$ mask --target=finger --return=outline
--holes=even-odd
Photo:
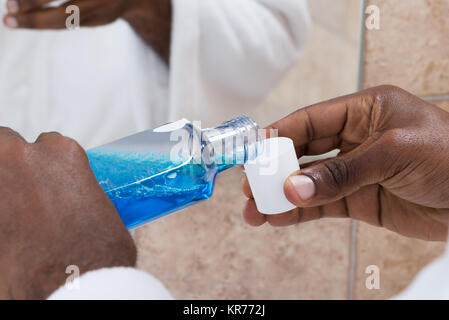
[[[108,0],[100,0],[96,1],[86,0],[73,0],[56,7],[50,7],[28,12],[20,12],[16,14],[7,14],[4,19],[6,25],[10,27],[41,29],[61,29],[66,27],[66,22],[68,15],[66,12],[66,8],[71,5],[74,5],[78,7],[80,12],[80,22],[81,24],[91,16],[100,12],[103,16],[107,16],[111,14],[112,8],[116,8],[116,6]]]
[[[116,20],[121,16],[121,12],[111,12],[107,15],[104,14],[104,12],[100,11],[96,13],[93,13],[84,18],[81,23],[83,27],[93,27],[100,26],[112,23]]]
[[[53,1],[54,0],[7,0],[7,4],[6,4],[8,12],[9,13],[15,14],[19,12],[25,12],[34,9],[39,8],[44,5]]]
[[[13,139],[20,140],[18,141],[26,142],[24,138],[18,133],[12,129],[7,127],[0,127],[0,147],[9,141]]]
[[[303,212],[298,208],[297,208],[290,211],[280,214],[272,215],[266,215],[266,220],[271,226],[278,227],[282,227],[294,225],[300,223]]]
[[[244,175],[242,181],[241,185],[242,187],[242,191],[245,196],[250,199],[253,199],[254,197],[246,175]],[[301,164],[301,167],[304,169],[308,167],[312,166],[324,161],[325,160],[317,160],[310,162]]]
[[[332,136],[334,137],[330,137],[314,140],[307,144],[300,147],[298,153],[298,147],[297,150],[297,154],[300,156],[305,155],[309,155],[311,156],[316,155],[320,155],[326,153],[330,150],[336,149],[340,147],[340,139],[336,136]]]
[[[344,200],[340,200],[323,206],[308,208],[296,208],[288,212],[276,215],[264,215],[258,211],[254,200],[250,198],[247,202],[243,211],[244,220],[251,226],[258,226],[262,225],[266,222],[273,226],[280,227],[288,226],[326,218],[349,218],[348,206]]]
[[[12,15],[8,14],[5,18],[5,24],[9,27],[18,28],[41,29],[58,29],[65,28],[65,22],[67,18],[65,11],[65,7],[59,7],[55,8],[49,8],[41,9],[37,11],[27,12],[19,12],[18,14]]]
[[[375,136],[371,137],[363,144],[349,153],[321,162],[314,166],[308,167],[293,175],[287,180],[284,186],[284,191],[288,200],[299,207],[313,207],[329,203],[343,198],[366,186],[379,183],[395,174],[397,168],[401,166],[400,162],[394,152],[390,152],[389,143],[389,135],[382,135],[381,137]]]
[[[247,178],[246,175],[243,177],[242,186],[242,190],[244,194],[247,198],[252,199],[253,197],[252,191]]]
[[[253,199],[251,199],[247,201],[245,206],[243,210],[243,217],[246,222],[251,226],[257,227],[263,225],[266,221],[266,216],[262,214],[258,211],[256,207],[255,202]]]
[[[297,111],[269,126],[268,129],[272,129],[277,130],[279,136],[291,138],[294,142],[296,148],[299,149],[298,156],[309,154],[325,153],[334,149],[344,142],[351,145],[356,146],[364,142],[369,136],[372,112],[376,105],[375,92],[376,88],[374,88],[350,95],[338,98],[314,105]]]
[[[56,132],[48,132],[44,133],[41,133],[38,137],[35,142],[36,144],[41,143],[49,142],[53,141],[62,137],[62,136],[60,133]]]

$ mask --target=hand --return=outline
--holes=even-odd
[[[8,128],[0,127],[0,284],[0,299],[44,299],[64,283],[68,276],[65,272],[68,265],[77,265],[82,273],[99,268],[118,266],[134,266],[136,261],[136,248],[129,234],[120,219],[114,207],[97,182],[90,168],[86,154],[77,143],[56,133],[42,134],[35,143],[29,144],[17,133]]]
[[[66,12],[66,8],[71,5],[78,6],[80,13],[80,26],[85,27],[92,27],[104,25],[111,23],[120,18],[127,20],[140,36],[167,62],[169,58],[171,31],[171,0],[71,0],[53,7],[47,6],[55,0],[8,0],[7,3],[8,14],[4,17],[4,22],[6,26],[13,28],[46,29],[61,29],[66,28],[66,19],[70,16]]]
[[[243,184],[244,193],[250,198],[244,210],[244,217],[250,225],[257,226],[267,221],[273,226],[284,226],[327,217],[348,217],[386,228],[406,236],[430,240],[446,240],[447,236],[449,208],[449,113],[442,110],[396,87],[382,86],[325,102],[300,110],[273,124],[269,128],[278,129],[279,135],[292,138],[297,149],[297,156],[322,154],[337,148],[341,151],[338,157],[312,164],[291,176],[284,185],[285,196],[298,207],[290,212],[273,216],[265,216],[258,212],[247,181]]]

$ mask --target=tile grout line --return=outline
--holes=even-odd
[[[449,94],[444,94],[440,95],[436,95],[426,96],[421,96],[420,98],[428,102],[435,102],[448,101],[449,99]]]
[[[353,220],[351,221],[350,236],[349,259],[349,270],[348,293],[348,300],[354,300],[355,269],[356,265],[356,248],[357,226],[357,221]],[[359,91],[363,89],[363,80],[364,76],[363,69],[363,64],[365,49],[365,37],[364,18],[365,14],[366,0],[360,0],[360,23],[359,46],[359,63],[358,78],[358,82],[357,86]]]
[[[354,298],[355,273],[356,259],[356,245],[357,227],[357,223],[356,219],[351,221],[350,232],[350,240],[349,261],[349,289],[348,300],[353,300]]]
[[[354,300],[355,280],[356,264],[357,254],[356,250],[357,244],[357,230],[358,224],[356,220],[352,220],[350,227],[350,236],[349,259],[349,270],[348,293],[348,300]],[[359,59],[358,82],[358,91],[363,90],[364,70],[365,39],[366,32],[364,25],[365,9],[367,5],[367,0],[360,0],[360,24],[359,47]],[[449,93],[447,94],[434,95],[426,96],[421,96],[420,98],[428,102],[434,102],[449,101]]]

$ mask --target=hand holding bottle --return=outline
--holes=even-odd
[[[55,133],[43,134],[33,143],[28,143],[16,132],[8,128],[0,127],[0,251],[0,299],[44,299],[67,280],[66,268],[71,265],[76,265],[81,273],[105,267],[122,266],[134,266],[136,261],[136,248],[130,236],[109,199],[98,184],[91,170],[84,150],[73,140]]]
[[[319,155],[335,149],[341,150],[338,157],[308,165],[285,181],[284,190],[286,197],[299,208],[283,214],[266,216],[258,212],[246,179],[242,189],[249,199],[243,212],[244,218],[250,225],[259,226],[267,221],[274,226],[284,226],[327,217],[352,218],[389,229],[406,236],[430,240],[446,240],[449,211],[449,113],[442,110],[398,88],[391,86],[381,86],[305,108],[300,110],[273,124],[269,128],[278,130],[279,135],[293,139],[298,157],[305,155]]]

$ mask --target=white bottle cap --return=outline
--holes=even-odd
[[[256,204],[258,211],[264,214],[278,214],[286,212],[297,207],[289,202],[285,196],[283,187],[286,180],[289,176],[300,169],[293,142],[290,138],[271,138],[260,142],[258,157],[254,160],[248,162],[244,167]]]

